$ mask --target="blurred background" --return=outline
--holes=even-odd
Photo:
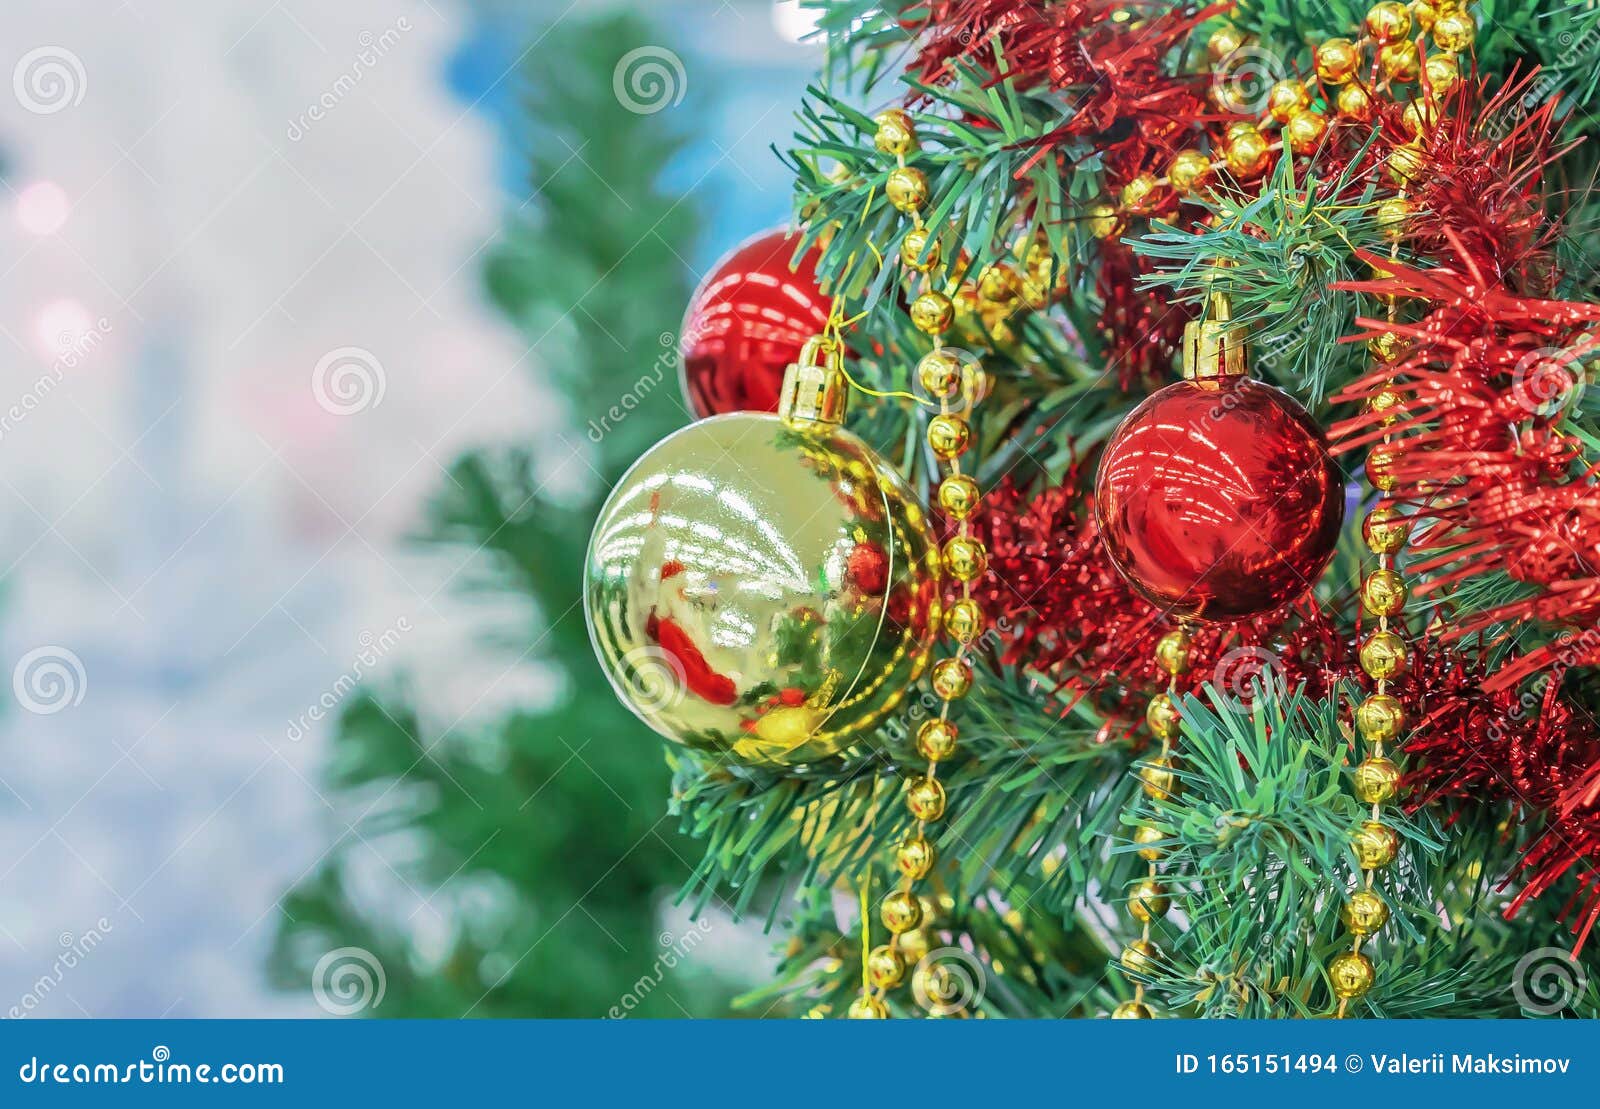
[[[0,9],[0,250],[0,678],[11,679],[0,705],[0,1015],[62,1017],[719,1015],[770,966],[769,939],[713,903],[697,921],[673,899],[697,856],[678,836],[660,744],[617,705],[591,662],[577,597],[579,558],[598,499],[643,447],[686,420],[667,353],[693,282],[727,246],[788,216],[790,190],[774,153],[820,60],[796,4],[759,0],[616,4],[570,0],[15,0]],[[631,392],[639,406],[602,436],[589,421]]]

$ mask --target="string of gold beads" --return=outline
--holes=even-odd
[[[1176,702],[1178,678],[1189,670],[1192,650],[1192,633],[1185,624],[1160,638],[1154,654],[1158,665],[1168,675],[1167,689],[1151,699],[1146,710],[1146,724],[1160,742],[1158,755],[1143,762],[1138,772],[1143,793],[1154,801],[1167,800],[1181,788],[1175,772],[1174,743],[1180,726]],[[1154,923],[1166,914],[1172,904],[1169,889],[1162,879],[1160,861],[1163,856],[1162,833],[1150,824],[1137,825],[1133,838],[1141,858],[1147,862],[1147,873],[1129,890],[1128,907],[1130,915],[1141,925],[1141,936],[1124,947],[1118,961],[1128,971],[1147,973],[1159,963],[1161,952],[1152,938]],[[1120,1004],[1112,1011],[1112,1019],[1149,1019],[1155,1015],[1146,1001],[1144,983],[1136,980],[1134,999]]]
[[[939,552],[943,571],[959,585],[960,595],[943,613],[943,629],[956,644],[955,652],[932,668],[931,688],[940,705],[938,715],[922,723],[916,737],[917,752],[926,762],[925,772],[907,781],[904,801],[914,821],[912,832],[896,847],[897,886],[880,902],[879,917],[890,934],[889,943],[869,948],[864,963],[862,990],[848,1010],[851,1018],[887,1018],[886,993],[904,982],[910,962],[910,935],[926,925],[927,912],[915,886],[934,869],[938,853],[928,834],[929,826],[946,818],[947,798],[937,767],[957,752],[959,729],[950,718],[951,704],[967,696],[974,680],[969,654],[985,627],[985,616],[972,594],[972,585],[987,569],[987,550],[971,529],[971,517],[981,498],[975,480],[963,472],[960,459],[971,446],[970,412],[983,392],[982,369],[957,357],[942,341],[954,318],[953,300],[935,287],[935,275],[943,269],[938,241],[925,226],[919,213],[929,200],[927,182],[920,170],[907,165],[904,157],[918,149],[914,126],[908,114],[895,108],[878,115],[875,146],[897,160],[885,187],[890,204],[913,221],[898,252],[903,266],[923,275],[923,288],[909,306],[913,324],[932,339],[933,349],[917,366],[918,383],[939,403],[939,412],[929,421],[926,433],[929,449],[947,468],[936,497],[943,510],[958,526]],[[871,926],[864,913],[863,932]]]

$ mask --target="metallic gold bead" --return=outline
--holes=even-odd
[[[1408,345],[1404,337],[1393,331],[1383,331],[1371,337],[1368,341],[1368,351],[1382,363],[1394,362],[1405,353]]]
[[[1371,757],[1358,764],[1353,775],[1353,792],[1358,799],[1366,804],[1383,805],[1395,796],[1401,775],[1399,767],[1389,759],[1382,757]]]
[[[1374,218],[1379,228],[1389,238],[1397,239],[1403,235],[1405,226],[1414,213],[1414,207],[1405,197],[1389,197],[1374,208]],[[1397,340],[1399,336],[1392,332],[1382,333]]]
[[[981,301],[993,306],[1008,307],[1014,304],[1020,299],[1022,291],[1022,281],[1017,272],[1008,264],[998,263],[984,269],[978,279],[978,295]]]
[[[1248,179],[1258,176],[1266,170],[1271,160],[1270,144],[1259,131],[1241,132],[1226,143],[1224,159],[1231,173],[1237,178]]]
[[[1089,208],[1086,224],[1091,234],[1098,239],[1108,239],[1119,233],[1122,223],[1118,210],[1113,205],[1102,203]]]
[[[1362,598],[1364,607],[1372,614],[1382,616],[1395,616],[1403,609],[1408,591],[1405,581],[1398,572],[1385,568],[1381,568],[1372,572],[1363,583]]]
[[[869,982],[875,987],[885,990],[891,989],[899,984],[904,976],[906,965],[903,957],[897,949],[888,945],[881,945],[872,949],[867,958],[867,973]]]
[[[939,349],[929,353],[920,360],[917,371],[919,384],[934,398],[943,399],[951,396],[959,389],[962,373],[961,361],[947,349]]]
[[[919,880],[927,876],[932,870],[937,860],[937,852],[933,844],[923,836],[912,836],[899,844],[896,854],[897,867],[903,875],[914,880]]]
[[[1120,962],[1123,968],[1130,971],[1149,974],[1154,971],[1161,956],[1159,948],[1152,942],[1142,939],[1137,939],[1128,944],[1121,953]]]
[[[876,148],[883,153],[902,156],[918,149],[913,121],[906,111],[898,109],[888,109],[875,116],[876,130],[874,141]]]
[[[967,422],[958,415],[942,413],[931,418],[927,430],[927,441],[936,458],[947,461],[959,457],[970,447],[972,435],[971,429]]]
[[[971,582],[981,577],[987,568],[987,552],[982,542],[973,537],[957,535],[947,540],[942,550],[942,558],[945,569],[959,582]]]
[[[1167,176],[1174,190],[1181,195],[1192,195],[1208,184],[1213,172],[1209,158],[1198,150],[1184,150],[1176,154],[1169,165]]]
[[[1248,120],[1237,120],[1228,124],[1225,134],[1226,141],[1230,142],[1242,135],[1261,135],[1260,129],[1254,121]]]
[[[1468,11],[1458,8],[1440,13],[1434,23],[1432,30],[1433,40],[1440,50],[1450,54],[1460,53],[1471,48],[1475,42],[1478,27],[1475,17]]]
[[[1385,164],[1385,172],[1391,180],[1399,184],[1407,184],[1420,175],[1426,164],[1425,155],[1420,147],[1413,143],[1394,148]]]
[[[1360,663],[1364,671],[1375,680],[1387,680],[1395,678],[1404,673],[1408,662],[1407,650],[1404,641],[1397,633],[1390,631],[1378,631],[1371,635],[1361,646],[1359,652]]]
[[[952,603],[945,613],[944,624],[946,632],[959,643],[966,644],[971,642],[985,631],[986,621],[980,605],[971,598],[961,598]]]
[[[892,206],[902,213],[916,212],[927,204],[929,193],[928,181],[922,171],[914,167],[900,167],[889,173],[886,184],[886,194]]]
[[[1314,53],[1316,71],[1319,78],[1328,84],[1342,85],[1352,79],[1360,65],[1360,53],[1348,38],[1334,38],[1326,41],[1317,47]]]
[[[1417,28],[1424,32],[1431,30],[1437,18],[1437,5],[1429,0],[1412,0],[1407,6]]]
[[[1403,548],[1409,536],[1409,524],[1405,515],[1392,506],[1378,506],[1368,514],[1363,524],[1363,534],[1369,549],[1376,554],[1395,554]]]
[[[1384,492],[1392,492],[1397,486],[1398,480],[1394,473],[1394,467],[1398,459],[1398,451],[1390,445],[1379,445],[1369,451],[1366,467],[1366,473],[1369,481],[1375,488]]]
[[[1146,709],[1146,721],[1153,734],[1160,738],[1169,739],[1179,734],[1180,718],[1175,702],[1169,694],[1162,692],[1152,697]]]
[[[1347,929],[1355,934],[1364,936],[1376,933],[1388,920],[1390,913],[1387,905],[1377,893],[1368,889],[1358,889],[1351,892],[1341,909],[1340,916]]]
[[[1165,856],[1167,850],[1164,844],[1166,837],[1160,830],[1150,825],[1140,825],[1134,831],[1133,842],[1139,846],[1138,854],[1144,860],[1154,862]]]
[[[964,474],[952,474],[942,480],[938,489],[938,499],[941,509],[956,520],[963,520],[969,517],[980,501],[980,492],[974,479]]]
[[[1452,55],[1435,53],[1430,55],[1424,63],[1424,73],[1429,93],[1437,100],[1445,97],[1454,90],[1461,80],[1459,62]]]
[[[891,933],[898,935],[917,929],[922,920],[922,910],[918,899],[913,895],[905,891],[894,891],[885,896],[880,905],[880,917],[884,925]]]
[[[1372,99],[1368,91],[1358,84],[1350,83],[1341,88],[1336,100],[1337,111],[1341,118],[1359,122],[1367,122],[1373,118],[1374,110]]]
[[[907,809],[920,821],[937,821],[943,817],[945,811],[947,798],[942,784],[937,779],[929,777],[918,777],[910,782],[906,795]]]
[[[1178,792],[1179,786],[1174,769],[1174,760],[1166,756],[1160,756],[1151,759],[1139,768],[1139,772],[1142,788],[1145,794],[1154,800],[1161,801],[1168,800]]]
[[[1340,954],[1331,960],[1328,967],[1330,986],[1335,996],[1343,1000],[1351,1000],[1359,998],[1368,992],[1375,979],[1375,970],[1371,960],[1364,954],[1352,951]]]
[[[1157,663],[1169,675],[1177,676],[1186,672],[1189,667],[1192,639],[1180,629],[1168,632],[1158,641],[1155,652]]]
[[[1296,113],[1310,107],[1311,95],[1305,84],[1298,79],[1288,78],[1277,82],[1269,90],[1267,104],[1268,112],[1280,123],[1285,123]]]
[[[1373,694],[1365,699],[1356,709],[1355,718],[1357,727],[1363,739],[1369,743],[1386,743],[1398,739],[1404,723],[1404,710],[1400,700],[1388,694]]]
[[[1155,207],[1155,195],[1158,190],[1157,179],[1149,174],[1139,174],[1122,187],[1120,194],[1121,207],[1126,211],[1140,213],[1147,212]]]
[[[1439,118],[1439,112],[1434,102],[1426,99],[1416,99],[1407,104],[1402,113],[1402,125],[1406,132],[1414,138],[1419,138],[1432,131]]]
[[[1130,914],[1141,923],[1162,917],[1169,911],[1171,904],[1170,898],[1157,881],[1151,878],[1146,878],[1137,882],[1130,893],[1128,905]]]
[[[957,749],[958,728],[946,719],[932,718],[923,723],[917,733],[917,749],[922,756],[931,762],[937,762],[949,758]]]
[[[1243,46],[1246,40],[1244,33],[1230,24],[1225,24],[1212,33],[1207,42],[1207,53],[1213,63],[1221,62]]]
[[[949,297],[936,291],[927,291],[917,296],[912,302],[909,312],[911,320],[918,330],[928,334],[941,334],[949,328],[954,318],[954,305]]]
[[[1327,119],[1316,110],[1306,109],[1298,111],[1290,117],[1283,130],[1284,137],[1293,152],[1306,157],[1317,151],[1327,130]]]
[[[930,272],[938,268],[941,258],[941,249],[938,241],[926,227],[910,229],[902,239],[900,249],[900,257],[903,265],[919,272]]]
[[[1421,57],[1416,43],[1408,40],[1402,40],[1383,45],[1379,51],[1379,65],[1386,77],[1393,83],[1407,83],[1416,80],[1421,72]]]
[[[970,691],[973,679],[972,667],[962,658],[948,658],[940,661],[933,667],[931,675],[931,684],[936,696],[945,701],[955,700],[965,697]]]
[[[1371,7],[1365,18],[1365,25],[1369,34],[1380,43],[1389,43],[1405,38],[1411,30],[1412,18],[1405,5],[1395,0],[1385,0]]]
[[[1383,426],[1388,427],[1398,423],[1403,417],[1404,413],[1400,410],[1401,398],[1397,392],[1391,389],[1385,388],[1373,396],[1370,400],[1368,406],[1373,413],[1380,415]]]
[[[1391,865],[1398,853],[1399,837],[1393,829],[1379,822],[1370,820],[1362,823],[1352,836],[1352,847],[1360,867],[1365,870],[1380,869]]]
[[[889,1019],[889,1012],[887,1006],[880,998],[869,995],[860,995],[853,1000],[847,1011],[847,1019]]]
[[[1111,1014],[1111,1019],[1153,1019],[1154,1015],[1151,1009],[1143,1003],[1130,1000],[1117,1005]]]

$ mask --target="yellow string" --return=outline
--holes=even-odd
[[[871,863],[869,859],[860,888],[861,932],[862,936],[861,957],[862,992],[867,995],[871,990],[869,971],[870,937],[870,910],[869,906],[871,874]]]

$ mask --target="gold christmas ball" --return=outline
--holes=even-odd
[[[929,649],[942,617],[938,558],[917,497],[895,471],[850,431],[821,422],[798,429],[776,415],[740,412],[699,421],[655,445],[621,478],[599,515],[586,558],[584,602],[592,643],[614,690],[634,714],[669,739],[745,765],[790,765],[823,759],[870,735],[892,714],[929,664]]]
[[[1402,126],[1408,134],[1416,138],[1432,131],[1439,118],[1439,112],[1434,102],[1426,99],[1416,99],[1407,104],[1402,113]]]
[[[848,1019],[888,1019],[890,1014],[884,1001],[875,996],[867,995],[859,995],[850,1005],[847,1011]]]
[[[972,433],[969,424],[958,415],[942,413],[931,418],[927,430],[927,442],[937,458],[947,461],[960,456],[970,447]]]
[[[1111,1015],[1112,1019],[1153,1019],[1154,1014],[1149,1007],[1140,1002],[1130,1000],[1117,1005]]]
[[[1087,226],[1091,234],[1097,239],[1107,239],[1117,235],[1121,227],[1121,219],[1117,208],[1113,205],[1102,203],[1089,208]]]
[[[896,854],[896,864],[902,874],[914,880],[919,880],[927,876],[933,868],[937,860],[937,852],[932,843],[922,836],[912,836],[898,846]]]
[[[1404,673],[1407,663],[1407,651],[1404,641],[1397,633],[1390,631],[1379,631],[1372,634],[1360,647],[1359,658],[1363,670],[1375,680],[1387,680],[1395,678]]]
[[[923,357],[918,364],[918,380],[922,387],[937,400],[951,397],[959,387],[962,374],[961,361],[948,349],[943,348],[931,352]]]
[[[894,988],[902,981],[906,969],[906,965],[902,955],[896,948],[888,945],[879,945],[870,951],[867,961],[867,973],[869,982],[879,989],[886,990]]]
[[[1412,0],[1408,5],[1408,9],[1417,27],[1424,32],[1431,30],[1437,17],[1437,6],[1429,0]]]
[[[1182,195],[1192,195],[1208,184],[1213,172],[1209,158],[1198,150],[1183,150],[1174,156],[1168,168],[1168,178],[1175,191]]]
[[[1370,94],[1358,84],[1351,83],[1341,88],[1336,100],[1336,106],[1340,117],[1351,121],[1366,122],[1373,118],[1374,110]]]
[[[1166,837],[1160,830],[1150,825],[1140,825],[1134,830],[1133,841],[1139,847],[1138,854],[1142,859],[1152,862],[1160,860],[1167,853],[1164,844]]]
[[[1207,53],[1212,63],[1220,63],[1244,45],[1246,37],[1239,29],[1226,23],[1211,34],[1207,43]]]
[[[1008,265],[1000,263],[985,268],[979,276],[978,285],[978,295],[983,302],[993,306],[1008,307],[1016,303],[1021,298],[1022,284],[1020,276]]]
[[[1404,337],[1393,331],[1383,331],[1368,340],[1368,350],[1378,361],[1386,363],[1395,361],[1405,353],[1407,346]],[[1405,210],[1409,215],[1410,209],[1409,202]],[[1381,211],[1384,205],[1379,205]]]
[[[1475,42],[1478,27],[1475,17],[1469,12],[1459,7],[1439,13],[1432,28],[1433,40],[1440,50],[1452,54],[1469,50]]]
[[[1177,735],[1180,723],[1180,718],[1175,702],[1169,694],[1162,692],[1152,697],[1146,709],[1146,721],[1153,734],[1160,738],[1169,739]]]
[[[885,896],[880,905],[880,916],[884,926],[892,933],[898,935],[917,929],[922,920],[922,909],[919,901],[915,896],[905,891],[894,891]]]
[[[1392,446],[1384,444],[1375,447],[1369,452],[1366,467],[1367,478],[1375,488],[1384,492],[1392,492],[1397,486],[1397,479],[1392,469],[1398,460],[1397,450]]]
[[[952,474],[942,480],[938,489],[938,501],[943,511],[958,521],[968,518],[977,506],[980,499],[980,492],[974,479],[964,474]]]
[[[1183,631],[1179,629],[1166,633],[1157,644],[1155,654],[1158,665],[1169,675],[1177,676],[1186,672],[1189,666],[1191,645],[1191,638]]]
[[[1129,943],[1123,950],[1120,957],[1120,962],[1123,968],[1129,971],[1148,974],[1154,972],[1161,956],[1159,948],[1152,942],[1142,939],[1138,939]]]
[[[1355,75],[1360,63],[1360,54],[1355,45],[1347,38],[1335,38],[1326,41],[1317,47],[1314,53],[1316,73],[1321,80],[1330,84],[1339,85],[1345,84]]]
[[[966,644],[971,642],[985,631],[986,621],[979,603],[971,598],[961,598],[952,603],[945,612],[945,631],[959,643]]]
[[[1415,142],[1395,148],[1391,153],[1385,167],[1386,175],[1397,184],[1407,184],[1416,178],[1423,170],[1426,160],[1422,149]]]
[[[909,310],[910,318],[917,329],[927,334],[937,335],[947,331],[954,319],[954,305],[949,297],[936,291],[928,291],[920,294],[913,301]]]
[[[1128,906],[1130,914],[1141,923],[1164,916],[1170,908],[1171,903],[1170,898],[1155,879],[1145,878],[1137,882],[1130,893]]]
[[[899,167],[889,173],[886,184],[886,195],[892,206],[902,213],[910,213],[919,210],[927,203],[929,186],[926,177],[921,170],[914,167]]]
[[[914,125],[908,113],[899,109],[889,109],[879,113],[875,118],[876,128],[874,143],[879,152],[898,156],[902,156],[917,149]]]
[[[1327,121],[1325,117],[1314,110],[1307,109],[1295,112],[1284,126],[1283,133],[1293,152],[1307,157],[1316,152],[1327,130]]]
[[[1362,953],[1351,951],[1336,956],[1329,962],[1328,973],[1331,988],[1335,996],[1343,1000],[1351,1000],[1359,998],[1368,992],[1375,979],[1375,971],[1371,960]]]
[[[1255,122],[1248,120],[1239,120],[1229,123],[1225,133],[1227,142],[1231,142],[1236,138],[1242,135],[1261,135],[1261,130]]]
[[[1269,91],[1267,105],[1268,110],[1272,117],[1280,123],[1286,123],[1296,113],[1307,109],[1311,102],[1311,95],[1305,84],[1297,79],[1290,78],[1276,82]]]
[[[1372,935],[1383,927],[1390,915],[1388,907],[1380,895],[1370,889],[1358,889],[1351,892],[1341,909],[1340,916],[1347,929],[1357,935]]]
[[[1380,568],[1369,575],[1364,583],[1362,595],[1364,607],[1372,614],[1382,616],[1395,616],[1403,609],[1408,591],[1404,580],[1395,570]]]
[[[1138,769],[1142,787],[1146,795],[1155,800],[1162,801],[1170,799],[1178,790],[1178,784],[1174,768],[1174,760],[1166,756],[1160,756],[1148,760]]]
[[[929,777],[919,777],[912,780],[908,786],[906,796],[907,809],[919,820],[927,822],[939,820],[943,817],[946,805],[946,795],[942,784],[937,779]]]
[[[1426,79],[1429,93],[1436,99],[1442,99],[1455,89],[1461,80],[1459,63],[1456,58],[1449,54],[1430,54],[1424,64],[1424,75]]]
[[[945,570],[959,582],[971,582],[982,576],[987,567],[987,552],[982,542],[973,537],[956,535],[947,540],[943,548],[942,559]]]
[[[1369,820],[1363,822],[1352,837],[1352,846],[1360,867],[1365,870],[1380,869],[1391,865],[1397,855],[1399,847],[1399,836],[1393,829],[1379,822]]]
[[[1379,228],[1390,238],[1399,238],[1404,232],[1405,225],[1412,215],[1414,210],[1407,198],[1395,196],[1382,201],[1374,210],[1374,216]],[[1394,332],[1385,332],[1384,335],[1399,338]]]
[[[1255,130],[1241,132],[1227,141],[1224,158],[1229,170],[1235,177],[1245,180],[1258,176],[1266,170],[1271,161],[1270,145],[1264,135]]]
[[[1140,213],[1147,212],[1155,207],[1154,199],[1158,189],[1156,178],[1149,174],[1140,174],[1123,186],[1120,193],[1121,207],[1126,211]]]
[[[1407,83],[1416,80],[1421,71],[1421,56],[1416,44],[1408,39],[1389,43],[1380,48],[1379,55],[1380,67],[1387,78],[1394,83]]]
[[[935,664],[932,674],[931,682],[936,696],[945,701],[957,700],[966,696],[971,688],[973,677],[971,666],[962,658],[946,658]]]
[[[1410,32],[1412,24],[1411,15],[1404,4],[1393,0],[1386,0],[1371,7],[1366,16],[1365,23],[1368,33],[1380,43],[1390,43],[1405,38]]]
[[[1409,536],[1409,524],[1404,514],[1392,506],[1378,506],[1368,514],[1363,525],[1363,534],[1369,549],[1376,554],[1395,554],[1403,548]]]
[[[1371,411],[1382,416],[1382,423],[1387,427],[1399,422],[1403,414],[1399,410],[1401,399],[1400,395],[1392,389],[1385,388],[1373,396],[1370,400],[1368,406]]]
[[[1389,802],[1395,795],[1401,775],[1399,767],[1389,759],[1381,757],[1371,757],[1358,764],[1353,775],[1353,790],[1357,798],[1364,803],[1380,805]]]
[[[903,265],[918,272],[930,272],[938,268],[941,258],[941,250],[939,242],[926,227],[915,227],[908,231],[901,241],[900,256]]]
[[[932,718],[922,724],[917,734],[917,748],[920,754],[930,762],[936,762],[949,758],[957,748],[958,731],[957,726],[945,719]]]
[[[1372,694],[1357,707],[1355,716],[1357,727],[1363,739],[1369,743],[1386,743],[1395,740],[1399,735],[1404,723],[1404,710],[1400,700],[1388,694]]]

